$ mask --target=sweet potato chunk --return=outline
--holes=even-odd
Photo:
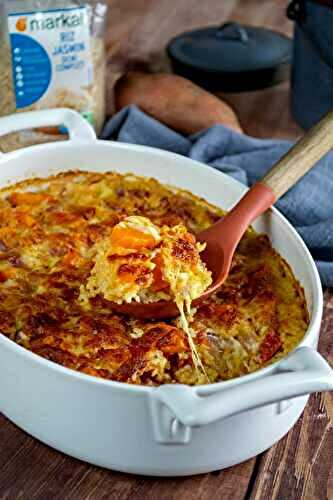
[[[115,85],[115,105],[117,111],[128,105],[136,105],[146,113],[169,126],[185,134],[192,134],[216,124],[222,124],[239,132],[243,132],[238,119],[232,108],[224,101],[190,81],[180,76],[163,73],[152,74],[136,71],[131,71],[120,78]]]
[[[111,243],[115,246],[124,248],[129,249],[138,250],[144,248],[153,248],[156,244],[156,242],[152,235],[131,227],[122,227],[118,225],[113,230],[111,236]]]

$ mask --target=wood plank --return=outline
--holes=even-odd
[[[234,499],[236,492],[239,498],[244,498],[252,471],[255,463],[255,458],[237,466],[220,472],[183,478],[153,478],[130,475],[115,472],[92,466],[64,455],[42,444],[26,434],[2,416],[0,416],[0,500],[35,500],[56,499],[67,500],[114,499],[125,500],[129,499],[156,500],[170,500],[199,498],[206,500]]]

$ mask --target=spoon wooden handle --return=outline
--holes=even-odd
[[[201,240],[213,242],[223,238],[224,251],[228,245],[228,250],[225,254],[232,255],[235,248],[248,226],[260,215],[264,212],[314,166],[317,161],[333,147],[333,109],[319,122],[304,135],[273,167],[264,177],[251,187],[226,216],[201,233]]]
[[[313,127],[291,148],[259,182],[270,188],[277,199],[281,197],[288,190],[303,176],[313,167],[315,163],[333,147],[333,109],[320,121]]]

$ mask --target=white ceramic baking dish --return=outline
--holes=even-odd
[[[94,464],[121,471],[159,476],[195,474],[224,468],[248,459],[268,448],[288,432],[302,412],[311,392],[333,390],[333,371],[316,351],[322,312],[322,289],[315,265],[304,243],[291,226],[276,210],[272,209],[253,224],[257,230],[268,233],[273,245],[290,264],[305,290],[311,321],[307,332],[300,346],[283,360],[252,374],[234,380],[198,387],[178,385],[165,385],[158,388],[135,386],[100,379],[68,369],[35,355],[0,334],[0,410],[14,423],[43,442],[65,453]],[[79,115],[72,111],[60,109],[16,115],[0,119],[0,134],[36,126],[65,124],[70,134],[70,141],[30,147],[0,156],[0,186],[33,176],[47,176],[53,173],[73,169],[128,172],[154,177],[165,183],[170,183],[189,190],[226,209],[230,208],[240,197],[245,189],[243,185],[209,167],[183,157],[147,147],[96,140],[93,130]]]

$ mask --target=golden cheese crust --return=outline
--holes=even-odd
[[[98,295],[90,300],[92,308],[83,307],[79,299],[81,285],[86,283],[92,268],[91,249],[117,224],[130,215],[145,216],[158,226],[184,224],[189,231],[196,234],[216,221],[223,213],[220,209],[187,192],[130,174],[81,172],[69,172],[44,179],[27,181],[1,190],[0,205],[0,331],[18,344],[50,360],[76,370],[103,378],[135,384],[155,385],[177,382],[191,384],[205,383],[194,367],[187,338],[178,319],[163,322],[130,318],[113,313],[107,300]],[[229,278],[217,294],[200,306],[190,319],[190,330],[210,381],[214,382],[240,376],[253,371],[284,356],[298,344],[304,335],[309,322],[303,290],[288,265],[271,246],[268,238],[249,229],[237,249]]]

